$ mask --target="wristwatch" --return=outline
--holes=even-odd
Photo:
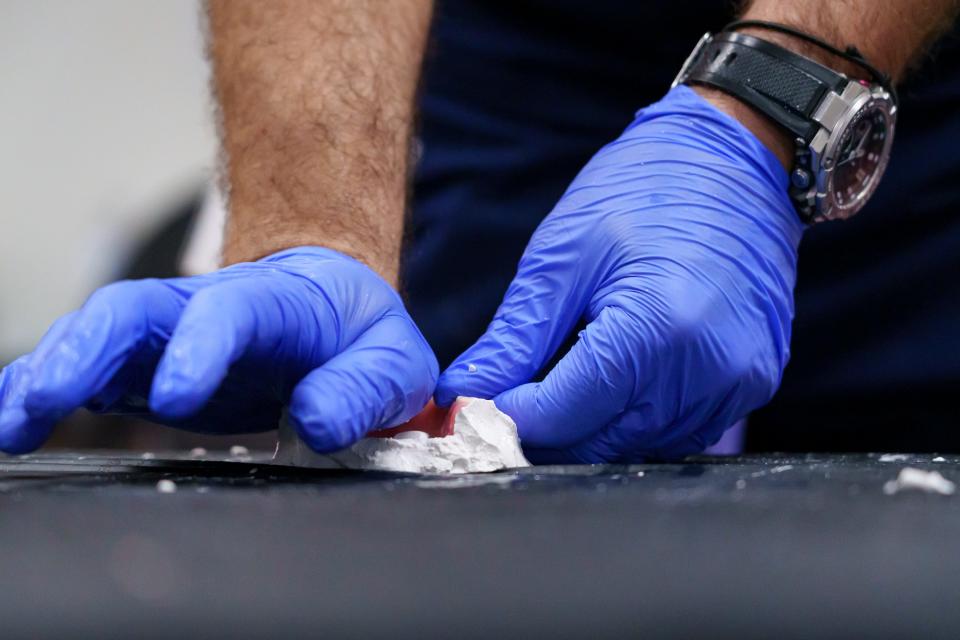
[[[703,35],[672,85],[697,83],[710,86],[732,95],[763,113],[795,137],[795,155],[790,177],[789,194],[802,220],[807,223],[849,218],[862,208],[876,189],[888,162],[894,133],[897,111],[896,94],[888,80],[863,61],[863,66],[876,74],[871,81],[852,79],[813,60],[760,38],[732,31]],[[831,50],[860,64],[862,59],[854,48],[842,53],[825,45]]]

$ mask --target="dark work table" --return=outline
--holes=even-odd
[[[881,487],[905,466],[939,470],[946,478],[960,480],[957,456],[935,463],[929,454],[883,463],[877,455],[756,456],[690,459],[684,463],[629,466],[538,467],[515,472],[440,478],[280,467],[262,460],[234,461],[123,458],[100,454],[41,455],[0,459],[0,638],[306,637],[449,638],[548,637],[736,637],[741,638],[960,637],[960,498],[912,491],[886,496]],[[166,478],[177,483],[175,493],[161,493],[156,483]]]

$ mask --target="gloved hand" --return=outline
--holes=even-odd
[[[632,461],[647,458],[673,458],[699,451],[718,440],[726,428],[773,397],[788,359],[797,253],[803,227],[787,195],[787,174],[776,158],[748,130],[683,85],[640,113],[620,138],[603,148],[585,167],[534,234],[520,262],[518,272],[486,333],[441,375],[435,399],[444,406],[460,395],[490,398],[516,421],[525,450],[534,461]],[[541,382],[531,382],[582,318],[587,324],[577,342]]]
[[[143,415],[152,420],[199,432],[236,433],[275,429],[281,408],[289,402],[289,414],[302,439],[316,451],[327,452],[348,446],[371,429],[396,425],[416,414],[430,399],[438,374],[436,359],[394,290],[368,267],[333,250],[307,247],[283,251],[257,262],[239,264],[208,275],[179,279],[120,282],[98,290],[80,310],[59,320],[34,351],[0,372],[0,451],[23,453],[42,445],[56,421],[81,405],[97,411]]]

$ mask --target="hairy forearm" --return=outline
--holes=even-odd
[[[960,0],[753,0],[745,3],[741,11],[741,18],[781,23],[815,36],[841,49],[854,46],[876,67],[896,81],[900,80],[937,37],[950,27],[960,8]],[[698,91],[717,106],[739,119],[759,137],[778,157],[786,167],[791,163],[793,145],[790,137],[759,113],[728,95],[713,89],[698,87]],[[862,69],[819,48],[789,35],[758,29],[744,29],[743,32],[774,42],[854,77],[865,77]]]
[[[230,214],[225,232],[224,263],[254,260],[284,248],[305,245],[327,246],[362,260],[396,286],[406,204],[410,136],[414,117],[414,100],[431,12],[432,0],[209,0],[210,53],[214,68],[215,91],[219,103]]]
[[[841,49],[853,45],[875,66],[896,81],[900,80],[908,69],[937,37],[948,29],[960,8],[960,0],[750,0],[742,12],[743,18],[776,22],[797,28],[820,38]],[[834,59],[817,47],[800,42],[791,37],[764,31],[755,33],[760,37],[772,39],[814,58],[853,74],[859,73],[856,68],[847,69],[841,61]]]

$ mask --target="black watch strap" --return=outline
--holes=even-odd
[[[684,68],[677,80],[681,83],[699,83],[715,87],[738,98],[762,112],[808,144],[820,128],[820,124],[813,119],[814,113],[828,91],[841,93],[849,80],[843,75],[780,46],[749,35],[732,32],[721,32],[704,41]]]

